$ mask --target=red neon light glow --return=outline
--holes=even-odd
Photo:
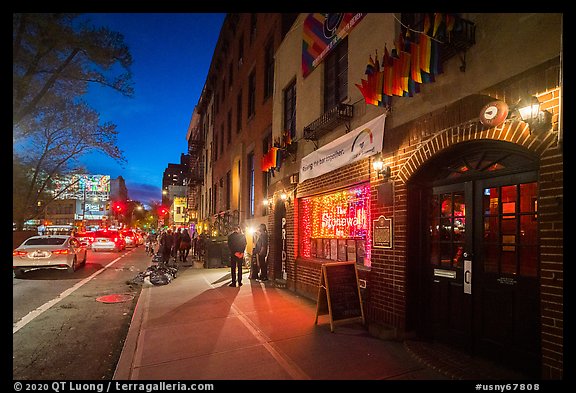
[[[315,239],[359,239],[365,241],[365,258],[369,264],[371,252],[371,237],[370,187],[368,184],[340,191],[335,193],[302,199],[300,207],[301,255],[305,257],[311,257],[311,242]]]

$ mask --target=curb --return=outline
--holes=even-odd
[[[112,380],[131,380],[132,372],[133,367],[142,325],[146,311],[148,308],[150,297],[150,287],[143,287],[134,310],[125,341]],[[141,299],[143,295],[145,299]]]

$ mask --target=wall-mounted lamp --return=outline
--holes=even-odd
[[[391,170],[390,166],[385,166],[381,155],[380,154],[376,156],[375,156],[372,163],[373,167],[373,168],[377,174],[377,178],[381,177],[386,181],[390,178],[391,174]]]
[[[272,209],[273,205],[273,199],[264,198],[262,202],[262,204],[264,208],[265,214],[267,214],[269,213],[269,209]]]
[[[531,132],[540,133],[550,130],[552,123],[552,115],[549,111],[540,109],[540,101],[534,96],[532,96],[528,99],[523,99],[515,106],[521,119],[529,125]]]
[[[284,190],[280,195],[280,199],[285,202],[288,202],[289,206],[291,203],[291,198]]]

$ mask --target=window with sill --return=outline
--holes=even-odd
[[[291,140],[294,140],[296,135],[296,80],[293,80],[284,91],[284,117],[283,122],[284,126],[283,130],[290,133]]]
[[[254,152],[250,152],[247,157],[248,169],[247,175],[248,187],[248,197],[247,201],[248,205],[247,208],[248,213],[248,217],[252,218],[255,214],[255,157]]]
[[[343,101],[347,98],[348,88],[348,39],[346,38],[337,44],[337,45],[328,55],[324,61],[324,111],[327,111]]]
[[[239,134],[242,128],[242,90],[239,90],[239,92],[237,97],[237,101],[236,116],[237,114],[236,123],[236,133]]]
[[[255,71],[252,71],[252,72],[249,77],[248,84],[248,109],[247,107],[248,113],[248,118],[249,118],[255,114],[256,94],[256,76]]]
[[[264,56],[265,69],[264,72],[264,79],[263,94],[265,100],[272,96],[273,92],[274,76],[274,56],[273,39],[266,46]]]

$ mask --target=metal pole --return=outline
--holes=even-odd
[[[82,230],[85,231],[86,225],[86,221],[85,217],[86,211],[86,184],[84,181],[83,190],[83,206],[82,225]]]

